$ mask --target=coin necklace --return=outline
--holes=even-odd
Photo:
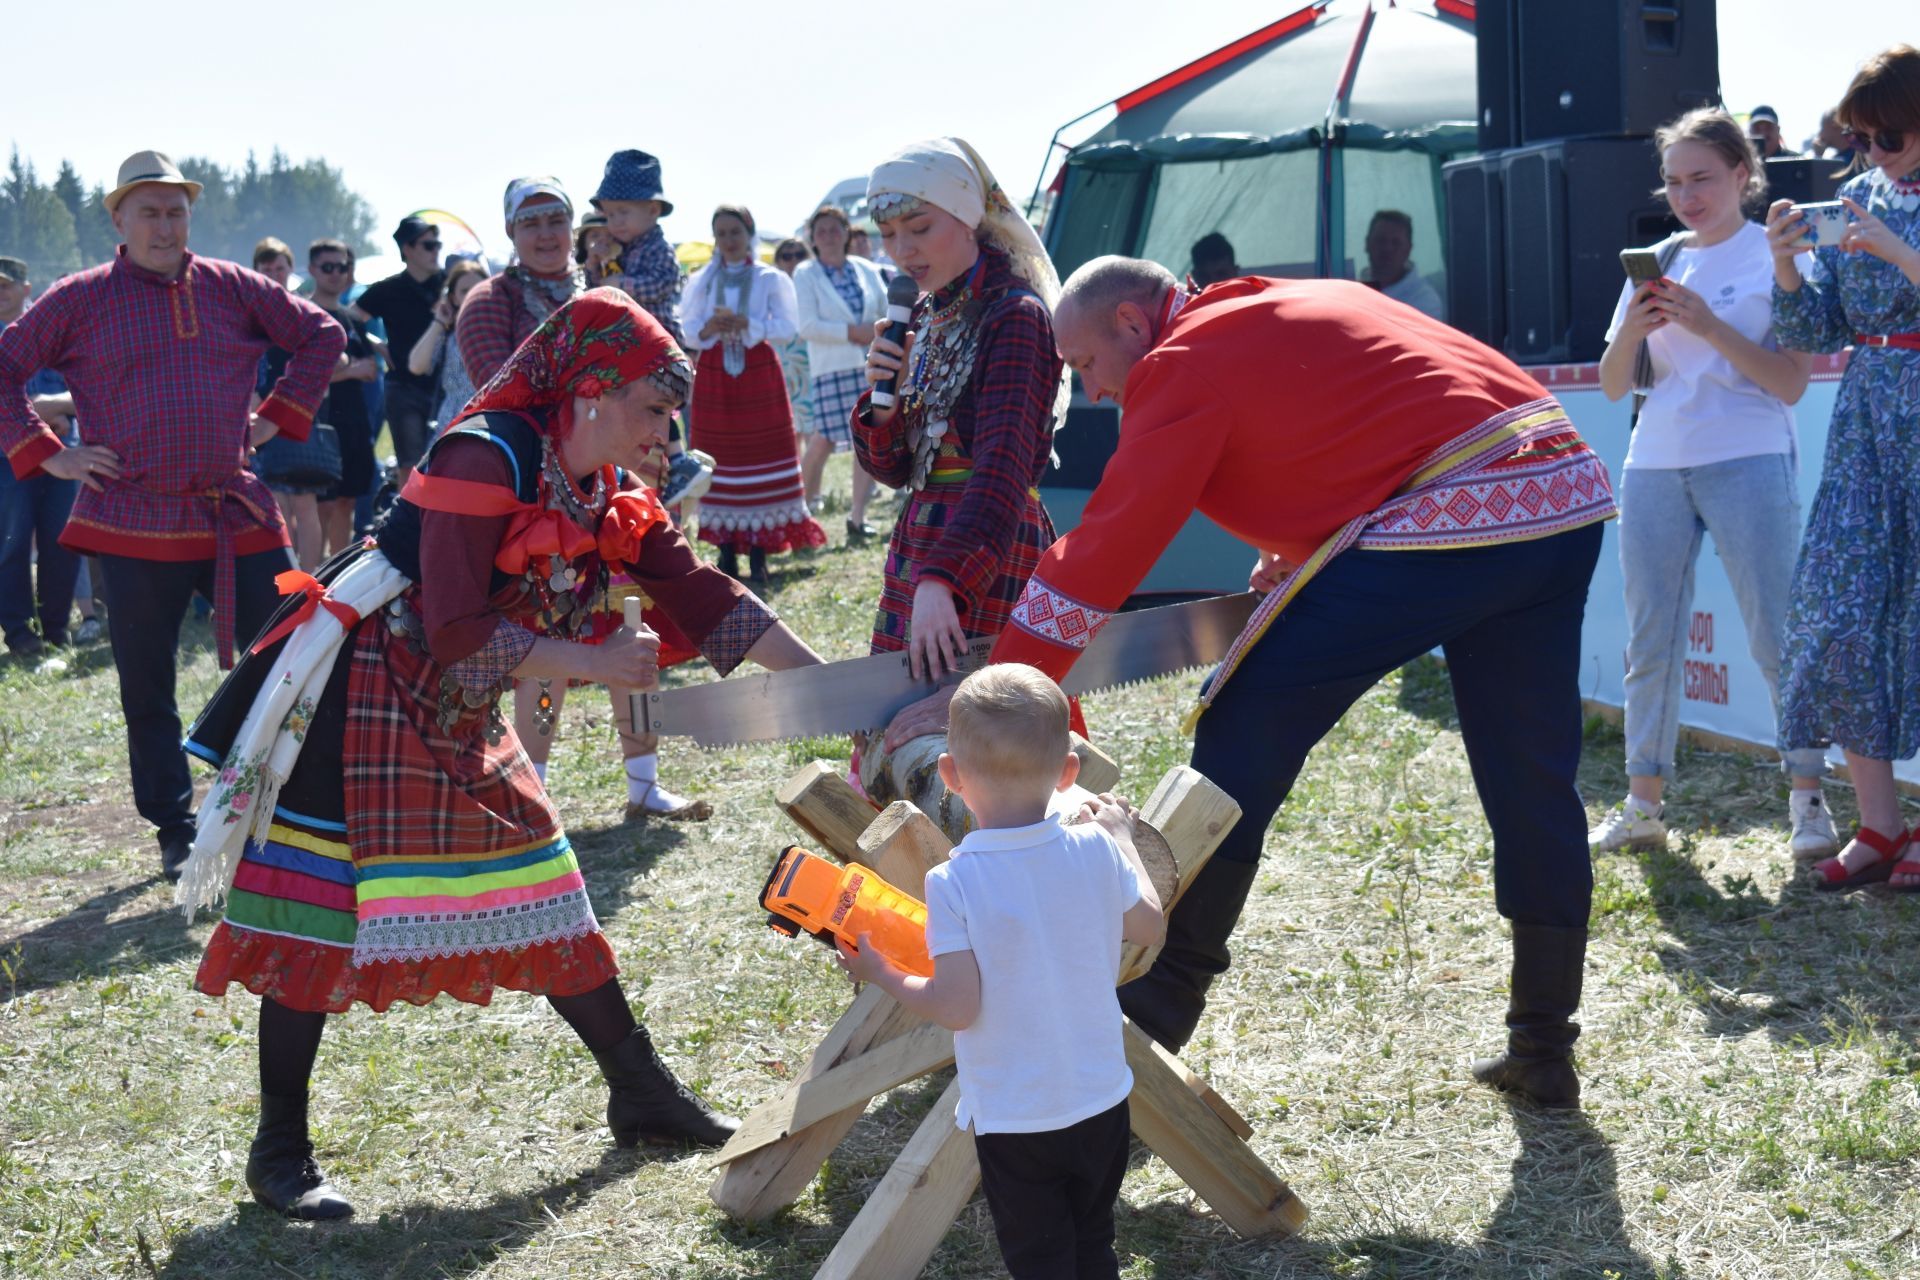
[[[903,396],[907,407],[916,411],[908,415],[909,442],[915,456],[910,487],[922,490],[949,427],[954,407],[970,382],[978,344],[981,303],[976,294],[988,260],[982,255],[953,299],[929,311],[916,343],[915,358]]]

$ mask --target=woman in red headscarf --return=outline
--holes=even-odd
[[[723,675],[748,656],[776,670],[820,661],[742,584],[700,563],[635,473],[649,474],[693,376],[684,355],[649,314],[615,290],[596,289],[564,305],[540,326],[429,451],[372,542],[333,560],[316,580],[289,574],[282,587],[295,596],[189,732],[189,750],[221,764],[181,890],[189,909],[227,892],[226,917],[210,939],[195,985],[216,996],[236,982],[263,997],[260,1027],[261,1123],[248,1160],[247,1183],[259,1202],[296,1218],[342,1217],[353,1211],[313,1162],[306,1121],[309,1076],[326,1015],[362,1002],[379,1012],[398,1000],[424,1005],[443,993],[484,1006],[499,987],[545,996],[593,1052],[610,1087],[607,1119],[617,1141],[723,1143],[738,1122],[716,1115],[669,1074],[631,1014],[561,823],[497,702],[516,676],[586,680],[641,690],[655,686],[660,642],[650,630],[592,634],[611,572],[628,572]]]

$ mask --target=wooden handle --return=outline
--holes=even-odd
[[[641,600],[634,596],[628,596],[622,601],[624,624],[630,630],[638,631],[643,625],[643,606]]]

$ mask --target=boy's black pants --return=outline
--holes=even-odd
[[[982,1183],[1006,1266],[1014,1280],[1117,1280],[1119,1269],[1114,1247],[1114,1206],[1128,1160],[1130,1124],[1128,1106],[1124,1100],[1112,1108],[1063,1129],[1039,1132],[977,1134],[975,1138]]]

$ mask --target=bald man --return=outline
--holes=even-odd
[[[1613,500],[1607,473],[1542,386],[1497,352],[1362,283],[1238,278],[1189,295],[1156,263],[1109,257],[1086,264],[1068,281],[1053,322],[1059,350],[1095,398],[1125,407],[1118,448],[1076,527],[1045,553],[992,657],[1031,663],[1060,679],[1195,509],[1260,550],[1251,583],[1269,597],[1203,693],[1191,763],[1239,802],[1244,815],[1172,913],[1166,947],[1150,974],[1122,989],[1122,1007],[1140,1028],[1176,1050],[1193,1032],[1254,877],[1264,836],[1309,752],[1356,699],[1385,675],[1437,647],[1445,651],[1466,751],[1494,839],[1495,905],[1514,925],[1508,1052],[1475,1064],[1480,1079],[1549,1106],[1577,1106],[1580,1086],[1571,1061],[1591,893],[1584,809],[1574,785],[1583,729],[1577,679],[1585,597]]]

